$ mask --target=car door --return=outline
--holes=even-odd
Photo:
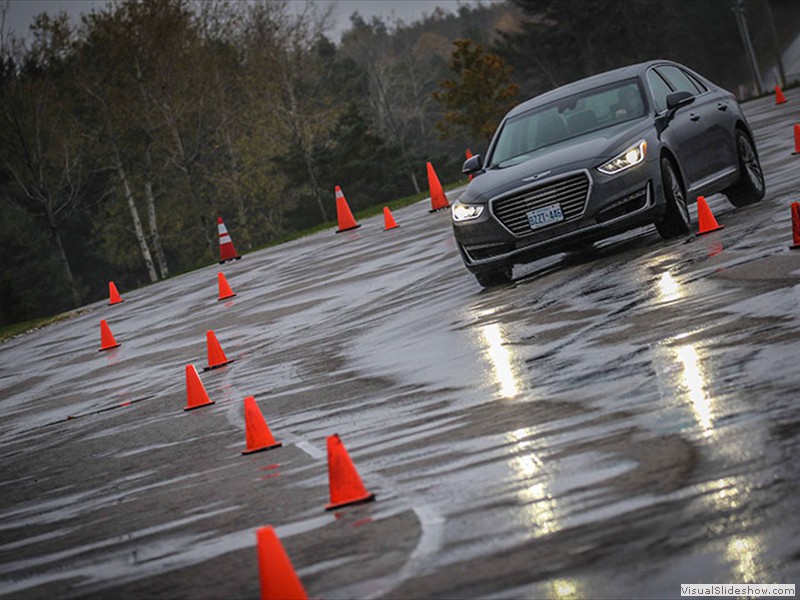
[[[688,111],[691,105],[678,109],[678,110],[661,133],[661,137],[665,144],[671,148],[677,160],[685,184],[687,188],[693,185],[702,175],[696,162],[690,159],[692,155],[698,153],[702,141],[699,127],[687,127],[695,123],[689,121]],[[647,72],[647,80],[654,102],[657,115],[663,115],[667,112],[666,99],[669,94],[676,91],[663,75],[652,68]]]
[[[730,164],[730,135],[723,119],[723,112],[719,107],[724,99],[718,91],[709,89],[678,66],[670,65],[656,66],[655,71],[668,82],[673,90],[690,92],[695,98],[692,103],[678,110],[668,128],[673,129],[672,135],[679,139],[680,159],[684,171],[689,180],[687,184],[687,192],[692,193],[723,175]]]

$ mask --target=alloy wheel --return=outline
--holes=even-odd
[[[761,193],[764,188],[763,174],[757,157],[749,140],[745,135],[739,136],[739,152],[744,170],[754,189]]]

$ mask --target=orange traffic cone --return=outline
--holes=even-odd
[[[385,226],[384,231],[399,227],[393,217],[391,212],[388,207],[384,207],[384,214]]]
[[[222,218],[218,217],[217,221],[218,225],[218,230],[220,249],[220,264],[233,260],[237,260],[241,258],[237,253]]]
[[[782,104],[787,102],[787,101],[779,85],[775,85],[775,104],[777,105]]]
[[[206,371],[222,367],[230,363],[234,362],[234,359],[228,360],[223,351],[217,339],[213,330],[209,330],[206,335],[207,337],[207,347],[208,365],[202,370]]]
[[[724,228],[724,225],[719,225],[716,220],[707,203],[703,196],[699,196],[697,200],[697,205],[699,229],[697,235],[708,233]]]
[[[793,244],[789,247],[792,249],[800,249],[800,202],[793,202],[791,206],[792,222]]]
[[[101,348],[98,350],[101,351],[107,350],[121,346],[116,341],[106,321],[102,319],[100,323],[101,331]]]
[[[123,302],[123,300],[120,295],[113,281],[109,281],[109,305],[113,305],[118,303]]]
[[[261,593],[261,600],[307,600],[307,595],[283,547],[272,526],[265,526],[257,530],[257,539]]]
[[[792,154],[795,155],[800,154],[800,124],[795,124],[793,128],[794,132],[794,139],[795,149]]]
[[[194,366],[190,364],[185,367],[187,394],[187,406],[182,410],[187,411],[216,403],[210,399]]]
[[[282,446],[282,442],[277,442],[270,431],[268,426],[253,396],[249,396],[244,399],[244,407],[246,438],[246,449],[242,451],[242,455],[271,449]]]
[[[237,295],[233,292],[224,275],[221,271],[218,274],[218,301],[224,300],[233,297]]]
[[[367,492],[347,452],[338,435],[334,434],[327,438],[328,473],[329,479],[330,503],[324,507],[327,511],[348,505],[372,501],[375,499],[375,495]]]
[[[338,225],[337,233],[361,227],[355,220],[350,210],[341,188],[337,185],[335,188],[335,194]]]
[[[470,149],[468,148],[467,147],[465,154],[467,160],[473,156],[473,155]],[[472,181],[473,177],[473,173],[468,176],[468,180],[471,181]]]
[[[431,210],[428,212],[433,212],[444,209],[449,207],[450,205],[444,192],[437,176],[431,163],[427,161],[427,174],[429,185],[431,204]]]

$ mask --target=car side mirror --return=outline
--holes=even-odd
[[[668,94],[666,98],[667,110],[673,113],[679,108],[693,102],[695,97],[689,91],[679,91]]]
[[[462,168],[462,173],[466,175],[474,174],[478,172],[482,169],[483,165],[482,158],[480,154],[476,154],[471,157],[464,162]]]

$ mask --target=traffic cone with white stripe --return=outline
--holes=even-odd
[[[354,218],[345,198],[340,186],[336,185],[335,188],[335,194],[337,214],[338,226],[336,233],[338,233],[361,227]]]
[[[237,260],[241,258],[237,253],[222,218],[218,217],[217,221],[218,225],[218,230],[220,249],[220,264],[233,260]]]

